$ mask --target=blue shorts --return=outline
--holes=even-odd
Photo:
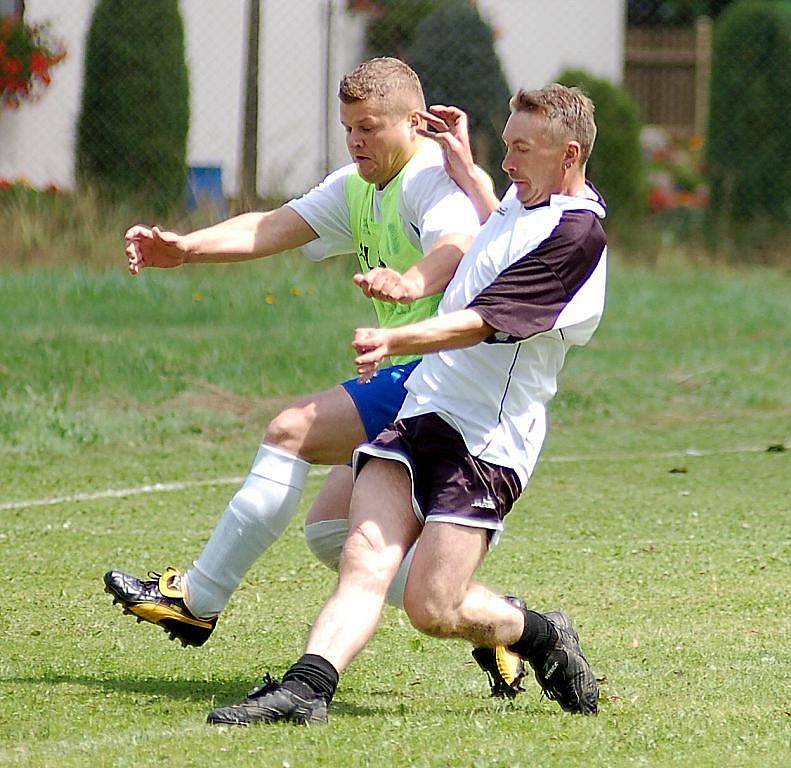
[[[385,427],[394,422],[407,393],[403,384],[420,361],[416,360],[406,364],[390,366],[379,370],[369,382],[363,384],[354,378],[341,384],[353,400],[362,420],[368,440],[372,441]]]

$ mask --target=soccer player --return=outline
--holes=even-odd
[[[302,247],[314,261],[344,253],[357,253],[362,271],[354,280],[373,299],[378,321],[384,327],[395,327],[434,316],[441,294],[480,225],[474,206],[443,169],[442,150],[421,135],[425,102],[418,76],[405,63],[391,57],[366,61],[340,81],[340,115],[353,163],[333,173],[306,195],[268,213],[248,213],[184,236],[145,226],[133,226],[126,234],[128,269],[133,276],[148,267],[170,268],[197,262],[237,262]],[[310,548],[324,563],[336,566],[348,531],[348,512],[352,483],[350,460],[355,446],[374,437],[394,418],[404,398],[403,382],[418,362],[415,354],[396,355],[365,385],[355,379],[296,402],[270,421],[246,481],[232,499],[200,556],[185,574],[170,567],[147,581],[113,569],[104,575],[106,589],[127,613],[160,626],[185,645],[200,646],[209,638],[223,609],[253,563],[283,533],[296,512],[311,463],[334,465],[307,518],[306,535]],[[401,582],[393,585],[390,602],[400,605],[408,562],[404,564]]]
[[[354,453],[355,483],[350,512],[350,533],[344,548],[338,586],[311,627],[305,653],[278,683],[269,677],[240,703],[216,709],[207,718],[214,725],[280,721],[324,723],[341,674],[372,636],[379,621],[386,592],[406,552],[417,542],[404,593],[404,607],[414,627],[432,636],[465,639],[480,648],[505,647],[530,664],[543,691],[567,712],[596,714],[599,690],[570,618],[562,612],[539,613],[501,597],[473,580],[474,572],[503,529],[504,518],[530,478],[546,433],[546,404],[556,392],[557,377],[570,346],[587,344],[603,313],[606,269],[606,240],[600,221],[606,214],[603,201],[584,175],[596,130],[591,101],[578,90],[554,84],[537,91],[520,91],[511,101],[512,112],[503,133],[507,151],[502,165],[515,185],[516,197],[494,211],[460,264],[442,299],[437,317],[396,328],[360,328],[354,337],[359,374],[366,380],[390,354],[424,354],[406,383],[407,395],[396,422]]]

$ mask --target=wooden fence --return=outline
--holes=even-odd
[[[707,130],[711,55],[712,22],[708,17],[699,17],[695,25],[687,28],[656,28],[628,27],[626,32],[624,85],[639,106],[645,123],[664,127],[679,133],[704,136]]]

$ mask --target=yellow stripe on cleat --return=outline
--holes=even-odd
[[[212,629],[212,623],[197,618],[188,616],[163,604],[142,603],[128,607],[130,612],[139,617],[153,624],[158,624],[165,620],[175,620],[182,623],[206,629]]]
[[[498,670],[506,683],[510,686],[519,678],[522,668],[521,659],[518,654],[509,651],[507,647],[503,646],[497,646],[495,650],[495,658]]]

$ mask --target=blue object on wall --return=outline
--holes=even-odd
[[[188,168],[187,210],[192,211],[202,204],[208,203],[215,207],[220,215],[227,216],[227,203],[223,192],[222,175],[222,168],[218,166],[192,166]]]

